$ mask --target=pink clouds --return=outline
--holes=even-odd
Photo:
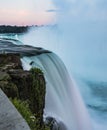
[[[0,10],[0,14],[3,14],[1,15],[0,16],[0,24],[12,24],[17,25],[15,24],[22,25],[27,25],[25,24],[32,25],[36,24],[40,25],[43,24],[47,24],[53,21],[54,21],[54,15],[55,17],[54,13],[50,13],[52,14],[43,11],[39,12],[41,11],[37,12],[32,12],[25,10],[18,10],[20,11],[14,10],[9,10],[3,9],[5,10]]]
[[[0,24],[13,25],[33,25],[38,24],[38,25],[51,23],[52,22],[56,20],[54,20],[55,18],[55,13],[50,13],[46,12],[46,9],[51,9],[49,8],[53,7],[51,2],[48,1],[50,0],[46,0],[46,3],[41,0],[37,1],[39,0],[32,1],[34,0],[18,0],[20,1],[12,0],[13,1],[9,0],[3,0],[5,1],[1,2],[0,7]]]

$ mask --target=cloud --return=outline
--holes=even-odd
[[[57,12],[57,10],[53,9],[49,9],[51,10],[46,10],[46,12]]]

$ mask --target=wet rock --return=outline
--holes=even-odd
[[[50,126],[50,130],[67,130],[67,129],[63,122],[59,121],[58,121],[53,117],[46,117],[45,122],[46,125],[49,126]]]

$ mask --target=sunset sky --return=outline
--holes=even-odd
[[[14,25],[18,24],[16,25],[33,25],[38,24],[38,25],[51,23],[54,22],[55,18],[55,13],[52,11],[49,12],[48,10],[52,10],[54,9],[54,5],[53,5],[51,0],[0,0],[0,24],[4,24],[8,25],[9,24]]]
[[[85,19],[90,20],[101,20],[106,21],[107,19],[107,0],[68,0],[0,0],[0,24],[25,25],[35,25],[35,24],[39,25],[44,24],[48,24],[55,23],[56,21],[56,14],[59,12],[63,12],[63,10],[66,14],[66,10],[70,15],[70,19],[74,20],[74,22],[79,20],[80,21]],[[64,15],[66,15],[65,13]]]

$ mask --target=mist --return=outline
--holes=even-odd
[[[53,26],[47,26],[31,28],[28,33],[22,36],[21,39],[25,45],[26,44],[32,45],[38,47],[42,47],[46,49],[50,50],[54,52],[62,59],[68,70],[70,74],[75,80],[78,85],[82,95],[86,104],[94,104],[97,106],[102,106],[102,101],[100,100],[91,93],[91,88],[86,84],[82,81],[84,80],[101,83],[107,81],[107,58],[106,54],[107,50],[107,35],[106,37],[107,31],[107,19],[105,14],[107,13],[106,4],[105,6],[106,2],[105,0],[92,1],[86,0],[87,1],[82,0],[80,3],[78,0],[54,0],[53,3],[56,8],[56,17],[57,21],[55,25]],[[101,115],[97,112],[89,110],[91,115],[93,119],[95,130],[106,130],[107,128],[106,124],[105,124],[107,117],[99,116]],[[98,123],[100,122],[101,124]]]

